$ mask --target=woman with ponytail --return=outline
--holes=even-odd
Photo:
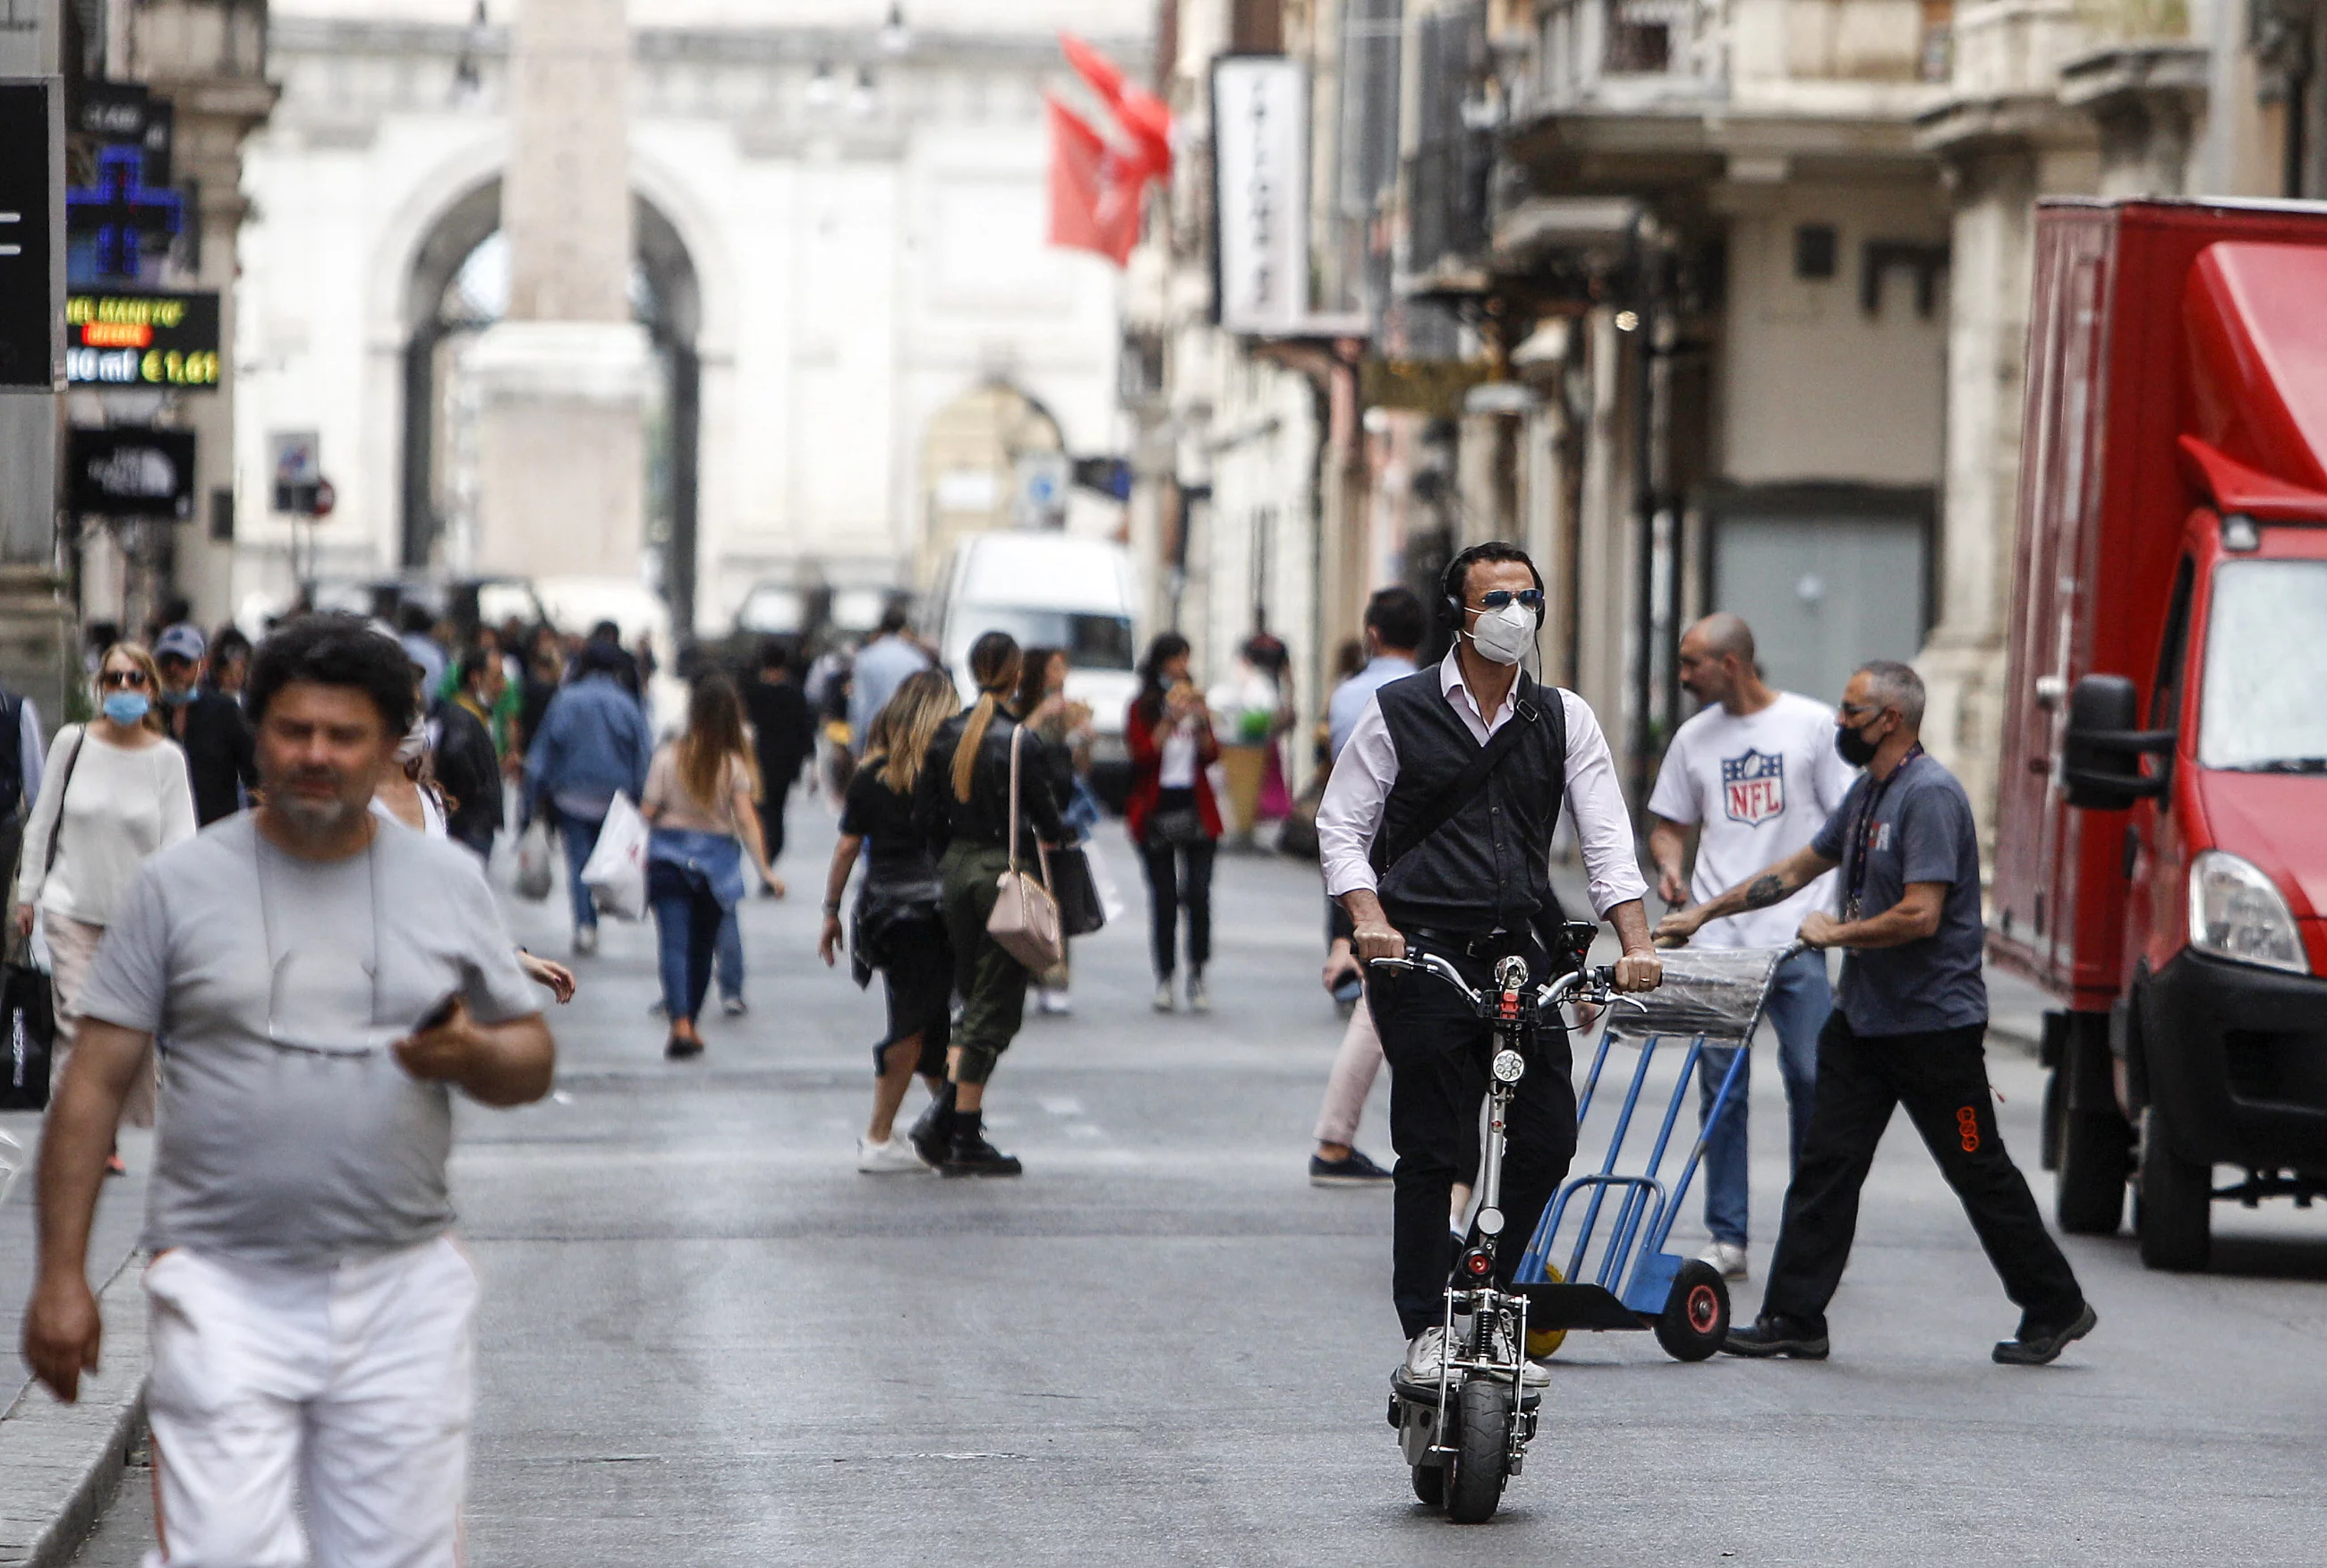
[[[978,695],[974,706],[943,723],[933,737],[915,791],[915,822],[939,856],[943,907],[955,959],[955,987],[964,1003],[948,1050],[948,1087],[913,1131],[913,1142],[946,1176],[1020,1174],[1021,1162],[995,1149],[983,1134],[983,1091],[995,1064],[1020,1028],[1030,972],[986,932],[1010,858],[1011,749],[1019,726],[1005,705],[1022,676],[1022,649],[1007,633],[989,630],[972,645],[968,665]],[[1051,768],[1039,736],[1028,730],[1019,742],[1018,855],[1023,868],[1037,860],[1038,845],[1058,845],[1065,833]]]

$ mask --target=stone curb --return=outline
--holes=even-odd
[[[99,1298],[105,1336],[98,1383],[84,1381],[77,1405],[61,1405],[39,1384],[30,1386],[0,1419],[0,1568],[58,1568],[74,1555],[108,1502],[145,1426],[145,1380],[147,1363],[146,1319],[142,1286],[143,1255],[132,1255],[107,1283]]]

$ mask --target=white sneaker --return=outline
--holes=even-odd
[[[1168,1013],[1175,1011],[1175,1000],[1172,981],[1166,979],[1159,983],[1154,996],[1152,1005],[1155,1012]]]
[[[860,1136],[858,1145],[857,1171],[864,1173],[879,1174],[908,1173],[926,1170],[926,1166],[913,1148],[909,1139],[893,1135],[885,1142],[877,1143]]]
[[[1039,994],[1039,1011],[1044,1014],[1061,1016],[1071,1015],[1072,1004],[1070,994],[1067,990],[1044,988]]]
[[[576,929],[574,941],[574,950],[578,955],[593,955],[598,950],[598,932],[596,927],[581,927]]]
[[[1208,990],[1201,975],[1192,974],[1188,983],[1188,1000],[1192,1011],[1198,1013],[1209,1013],[1211,1009]]]
[[[1525,1388],[1536,1389],[1547,1386],[1551,1379],[1548,1368],[1543,1362],[1531,1358],[1523,1358],[1522,1385]],[[1511,1351],[1507,1339],[1508,1328],[1499,1321],[1493,1331],[1498,1359],[1509,1358]]]
[[[1698,1260],[1710,1265],[1726,1279],[1743,1280],[1749,1276],[1747,1247],[1716,1240],[1710,1243],[1698,1256]]]
[[[1412,1339],[1401,1371],[1406,1382],[1420,1387],[1434,1387],[1441,1381],[1445,1356],[1445,1331],[1443,1327],[1434,1326],[1424,1330]]]

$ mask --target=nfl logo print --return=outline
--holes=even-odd
[[[1785,809],[1784,760],[1781,754],[1765,754],[1751,749],[1738,757],[1724,760],[1721,764],[1725,813],[1727,819],[1753,826],[1781,815]]]

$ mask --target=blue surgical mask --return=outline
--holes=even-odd
[[[126,727],[136,725],[145,718],[150,707],[149,698],[142,692],[118,691],[107,695],[101,706],[106,716],[116,723]]]

